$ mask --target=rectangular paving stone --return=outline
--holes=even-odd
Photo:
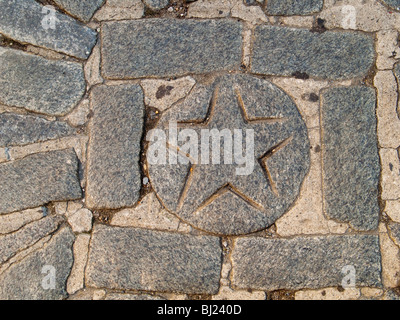
[[[316,237],[298,237],[294,239],[269,239],[257,237],[245,238],[239,238],[236,242],[232,256],[233,264],[233,275],[232,282],[235,287],[246,289],[268,290],[289,289],[293,290],[306,288],[315,289],[329,287],[337,287],[342,285],[342,280],[348,274],[343,267],[350,266],[355,268],[355,286],[372,287],[381,287],[381,261],[378,236],[372,235],[342,235],[340,236]]]
[[[67,149],[65,150],[48,152],[31,155],[22,159],[0,165],[0,213],[8,213],[29,208],[37,207],[52,201],[60,201],[73,200],[81,198],[82,194],[78,176],[78,159],[73,149]]]
[[[375,110],[376,102],[376,97],[374,89],[366,87],[341,87],[325,91],[322,96],[322,118],[323,132],[322,139],[323,161],[324,203],[325,211],[328,217],[344,222],[349,222],[354,229],[361,230],[371,230],[377,228],[380,210],[378,200],[379,189],[380,165],[377,142],[377,126]]]
[[[240,22],[228,20],[186,20],[164,19],[147,19],[140,21],[133,21],[113,22],[104,24],[102,33],[103,75],[107,78],[113,79],[120,78],[136,78],[156,76],[162,77],[182,75],[192,73],[204,73],[225,70],[236,70],[240,66],[242,53],[241,49],[242,29]]]
[[[121,228],[97,225],[92,238],[86,275],[87,285],[93,287],[126,290],[138,290],[195,294],[214,294],[218,292],[221,267],[221,258],[222,252],[219,238],[210,236],[196,236],[130,228]]]
[[[46,48],[79,58],[84,59],[88,58],[93,47],[97,40],[97,32],[81,24],[69,16],[62,14],[54,10],[50,11],[40,4],[33,0],[0,0],[0,33],[5,36],[21,43],[27,43]],[[54,20],[54,25],[51,24],[50,18]]]
[[[62,8],[72,15],[85,22],[89,21],[97,9],[98,10],[106,0],[84,0],[86,1],[78,0],[54,0],[55,3]]]
[[[52,115],[64,115],[70,111],[79,101],[85,92],[86,86],[83,69],[81,64],[73,62],[59,61],[50,60],[31,54],[26,53],[18,50],[8,49],[0,47],[0,103],[10,106],[20,107],[34,112]]]
[[[339,32],[327,31],[323,33],[310,32],[309,30],[261,25],[255,29],[255,39],[251,61],[251,69],[253,73],[272,75],[293,76],[297,74],[324,79],[347,79],[358,77],[365,76],[374,63],[374,42],[372,37],[358,32]]]
[[[296,0],[268,0],[266,10],[267,14],[274,15],[306,15],[322,11],[323,5],[323,0],[300,0],[302,1]]]
[[[133,206],[139,198],[141,186],[141,175],[139,163],[140,159],[140,147],[144,122],[144,101],[142,89],[139,85],[121,85],[117,86],[100,86],[92,89],[92,104],[93,116],[90,123],[90,137],[88,148],[87,175],[87,186],[86,195],[87,205],[92,208],[108,208],[112,209]]]

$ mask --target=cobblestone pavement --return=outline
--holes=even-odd
[[[400,0],[373,0],[218,0],[0,0],[0,299],[186,300],[199,299],[373,299],[400,300],[400,97]]]

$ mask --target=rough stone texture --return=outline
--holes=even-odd
[[[150,9],[155,10],[159,10],[164,8],[168,5],[169,1],[170,0],[143,0],[143,1],[147,7],[148,6]]]
[[[87,232],[91,232],[92,226],[93,215],[91,211],[87,209],[83,208],[72,214],[68,217],[68,221],[71,226],[72,230],[77,233]]]
[[[88,121],[90,116],[90,103],[89,99],[85,99],[81,101],[81,102],[70,114],[65,117],[65,121],[66,120],[73,126],[77,127],[85,125]]]
[[[152,300],[165,300],[159,297],[145,294],[127,294],[115,293],[111,293],[107,295],[106,294],[105,300],[109,300],[114,301],[112,300],[119,301],[133,301]]]
[[[119,85],[117,86],[100,86],[93,89],[91,94],[93,115],[90,124],[90,131],[91,137],[88,148],[87,175],[87,190],[86,195],[87,205],[91,208],[117,208],[133,206],[138,199],[141,186],[141,177],[139,164],[140,154],[140,147],[144,118],[143,92],[139,85]]]
[[[308,30],[296,29],[263,25],[256,28],[255,33],[255,39],[251,67],[252,72],[263,74],[289,76],[300,73],[305,73],[312,77],[328,79],[348,79],[365,75],[373,64],[374,60],[374,44],[372,38],[360,33],[334,32],[329,31],[322,33],[313,33]]]
[[[400,55],[400,49],[398,43],[398,31],[394,30],[383,30],[377,33],[377,39],[376,44],[377,58],[376,65],[378,69],[392,69],[394,64],[397,60]]]
[[[200,294],[214,294],[218,292],[221,263],[221,250],[219,242],[219,238],[206,236],[191,236],[139,229],[109,227],[100,225],[96,227],[92,238],[88,264],[86,271],[86,285],[98,288],[106,287],[111,289],[161,291]]]
[[[352,288],[345,289],[340,291],[339,288],[324,288],[326,289],[314,290],[305,290],[299,291],[295,293],[295,300],[357,300],[360,296],[360,289]]]
[[[230,14],[232,7],[232,0],[221,0],[217,1],[213,0],[198,0],[194,2],[189,4],[188,15],[189,18],[221,18],[226,17]]]
[[[112,22],[104,24],[102,33],[103,75],[107,78],[113,79],[120,78],[133,78],[157,76],[161,77],[182,75],[190,73],[203,73],[224,70],[237,70],[241,62],[241,26],[238,22],[226,20],[207,20],[203,21],[160,19],[148,19],[141,21]],[[192,41],[195,33],[197,41]]]
[[[400,11],[400,0],[380,0],[384,3],[390,7],[390,8]]]
[[[384,212],[395,222],[400,223],[400,200],[396,200],[394,201],[386,201],[386,204]]]
[[[267,3],[266,10],[267,14],[274,15],[303,15],[312,14],[321,11],[323,6],[324,0],[304,0],[300,1],[296,0],[268,0]]]
[[[62,221],[61,217],[47,217],[40,220],[36,222],[31,223],[14,233],[2,236],[0,236],[0,263],[3,263],[8,260],[13,256],[19,251],[25,249],[56,230]]]
[[[91,51],[97,40],[96,32],[89,28],[84,26],[66,15],[55,12],[55,28],[48,28],[47,20],[50,16],[48,10],[33,0],[0,0],[0,6],[2,9],[0,13],[0,33],[10,38],[22,43],[29,43],[37,46],[46,48],[79,58],[85,59],[89,56]],[[46,28],[42,27],[44,23]]]
[[[53,139],[64,137],[73,133],[73,129],[64,122],[52,121],[48,121],[42,118],[26,115],[20,115],[8,113],[0,114],[0,147],[7,147],[15,145],[23,145],[36,142],[40,142]]]
[[[21,261],[10,266],[5,272],[0,275],[0,299],[5,300],[56,300],[66,298],[67,294],[65,289],[65,285],[73,263],[72,245],[74,240],[74,236],[69,229],[64,228],[55,235],[45,247],[29,255]],[[55,289],[44,289],[42,285],[42,281],[49,273],[42,273],[43,267],[50,266],[55,267],[56,273]]]
[[[235,287],[262,290],[295,289],[313,288],[312,289],[340,286],[344,275],[342,271],[343,267],[350,265],[354,266],[356,270],[356,286],[381,287],[381,278],[380,274],[381,266],[378,237],[373,235],[341,236],[317,237],[311,238],[299,237],[291,239],[239,238],[236,242],[232,256],[233,264],[233,276],[232,280]]]
[[[393,223],[389,223],[388,227],[389,231],[389,233],[393,241],[396,245],[400,247],[400,223],[395,223],[391,222]]]
[[[76,105],[83,95],[85,91],[85,81],[82,67],[79,63],[60,61],[56,61],[48,60],[38,56],[15,50],[2,48],[0,46],[0,102],[6,105],[20,107],[36,112],[52,115],[62,115],[67,113]]]
[[[376,104],[375,91],[367,87],[353,87],[347,88],[343,87],[330,89],[324,92],[322,105],[323,141],[322,145],[323,155],[323,169],[325,210],[327,215],[336,220],[350,223],[356,230],[371,230],[377,228],[380,210],[378,201],[380,170],[380,166],[377,142],[375,108]]]
[[[87,234],[81,234],[76,237],[76,240],[73,246],[74,262],[71,272],[67,282],[67,290],[69,294],[73,294],[84,287],[84,273],[87,261],[88,256],[89,244],[91,236]]]
[[[250,291],[252,292],[244,291],[235,291],[228,287],[224,286],[219,289],[220,290],[218,294],[212,297],[212,300],[242,300],[240,301],[247,300],[266,300],[266,296],[265,292],[259,291]]]
[[[144,13],[144,3],[140,0],[107,0],[106,4],[95,14],[94,19],[99,21],[110,20],[122,20],[137,19],[142,17]]]
[[[0,199],[0,213],[6,213],[39,206],[52,201],[71,200],[80,198],[82,194],[77,174],[78,166],[77,158],[75,152],[71,149],[56,151],[32,155],[22,159],[0,165],[0,194],[2,195]]]
[[[170,121],[184,122],[178,129],[178,136],[186,127],[194,130],[200,139],[202,129],[229,129],[231,135],[234,129],[242,129],[240,149],[249,148],[250,144],[246,144],[246,130],[254,129],[254,150],[249,159],[254,161],[254,168],[249,167],[247,172],[239,172],[244,166],[231,157],[232,164],[225,163],[223,152],[218,160],[221,164],[213,163],[212,157],[213,153],[210,143],[209,157],[203,156],[201,142],[191,150],[185,150],[185,141],[175,142],[172,136],[166,139],[170,143],[169,155],[173,155],[177,146],[184,155],[188,152],[187,163],[182,163],[184,156],[180,155],[178,164],[171,163],[168,156],[166,163],[150,161],[152,144],[147,153],[149,165],[149,176],[153,187],[165,207],[198,228],[218,234],[243,234],[260,230],[272,224],[286,211],[296,198],[305,175],[308,171],[310,162],[309,149],[309,142],[305,125],[295,105],[289,96],[269,82],[245,75],[228,75],[220,78],[209,86],[198,85],[184,101],[165,112],[157,127],[168,133]],[[150,135],[147,140],[158,139]],[[204,122],[208,113],[210,118]]]
[[[395,149],[384,149],[380,149],[381,167],[381,190],[382,188],[381,196],[382,200],[398,200],[400,195],[400,165],[399,152]]]
[[[383,283],[386,288],[397,288],[400,284],[400,252],[399,248],[392,240],[389,236],[387,228],[382,223],[379,235],[382,260],[382,279]]]
[[[36,208],[34,209],[30,209],[19,212],[12,213],[7,215],[0,215],[0,234],[5,234],[13,232],[21,228],[25,225],[34,221],[36,221],[44,217],[44,208]]]
[[[90,87],[103,82],[104,81],[101,76],[100,72],[101,60],[101,55],[100,46],[98,45],[94,47],[91,55],[87,61],[84,68],[85,76],[87,83],[88,87]]]
[[[57,5],[64,9],[73,16],[81,20],[86,22],[90,20],[94,13],[101,7],[105,0],[88,0],[84,1],[80,0],[53,0]]]
[[[261,8],[262,7],[256,6],[247,6],[242,2],[244,1],[237,0],[235,5],[232,7],[231,12],[231,16],[245,21],[252,24],[257,24],[264,23],[268,22],[268,19]]]

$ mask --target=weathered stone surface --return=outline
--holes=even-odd
[[[15,211],[39,206],[52,201],[71,200],[80,198],[82,194],[77,174],[78,166],[77,158],[75,152],[71,149],[55,151],[28,156],[24,159],[18,160],[0,165],[0,213],[7,213]]]
[[[357,230],[371,230],[377,228],[379,217],[378,191],[380,172],[380,166],[377,142],[375,109],[376,103],[375,91],[367,87],[347,87],[329,89],[323,93],[322,111],[323,135],[323,167],[324,189],[325,209],[328,216],[339,221],[348,222]]]
[[[219,238],[206,236],[192,236],[140,229],[109,227],[100,225],[96,227],[92,238],[88,264],[86,271],[86,285],[98,288],[176,292],[198,294],[213,294],[218,292],[222,253],[219,242]]]
[[[105,298],[105,300],[116,301],[134,301],[139,300],[137,301],[146,300],[165,300],[160,297],[144,294],[128,294],[114,293],[110,293],[112,294],[108,294]]]
[[[37,46],[46,48],[79,58],[85,59],[89,56],[91,51],[97,40],[96,31],[84,26],[68,16],[42,6],[33,0],[0,0],[0,6],[2,9],[0,13],[0,33],[10,38],[22,43],[29,43]],[[54,15],[54,27],[49,20]],[[83,2],[86,6],[87,1]]]
[[[90,232],[92,228],[92,225],[93,215],[91,211],[85,208],[83,208],[74,213],[69,216],[68,217],[68,222],[74,232],[79,233],[86,232]]]
[[[89,246],[91,235],[87,234],[81,234],[76,237],[76,240],[73,246],[74,259],[74,263],[71,272],[70,276],[68,277],[67,286],[67,290],[69,294],[73,294],[84,287],[84,271],[87,263]]]
[[[399,173],[400,171],[400,164],[399,153],[396,149],[392,149],[380,148],[381,168],[381,196],[382,200],[398,200],[400,193],[400,177]]]
[[[397,288],[400,283],[400,250],[399,248],[390,237],[388,230],[384,223],[381,222],[379,232],[380,244],[382,259],[382,279],[383,283],[386,288]]]
[[[141,177],[139,164],[140,156],[140,148],[144,119],[143,91],[139,85],[121,85],[119,86],[100,86],[93,89],[92,94],[93,117],[90,123],[90,129],[91,137],[88,148],[87,175],[87,190],[86,195],[87,205],[91,208],[117,208],[133,206],[138,199],[141,186]]]
[[[305,124],[291,98],[270,82],[246,75],[228,75],[218,79],[210,86],[197,85],[186,99],[164,113],[156,129],[161,129],[166,135],[169,146],[166,159],[153,157],[158,143],[151,144],[147,153],[150,180],[155,191],[166,208],[194,226],[218,234],[243,234],[263,229],[272,224],[283,215],[298,195],[301,184],[310,166],[309,143]],[[234,153],[226,137],[220,140],[214,139],[218,144],[214,149],[204,138],[201,144],[200,138],[204,133],[203,129],[216,130],[220,133],[224,130],[228,130],[230,139],[234,140],[233,136],[234,130],[241,130],[236,133],[237,138],[242,140],[235,145],[241,153],[248,152],[246,163],[240,163],[240,159]],[[177,134],[180,138],[175,140],[169,133],[170,120],[178,122]],[[186,129],[191,129],[197,136],[191,141],[193,148],[187,148]],[[148,133],[147,140],[155,142],[158,138],[158,131]],[[226,159],[221,144],[221,140],[228,144],[226,150],[233,153]],[[178,161],[173,162],[176,146],[180,149]],[[254,141],[248,131],[254,130]],[[213,153],[222,150],[218,157]]]
[[[388,228],[389,229],[389,233],[396,245],[400,247],[400,223],[396,223],[392,222],[393,223],[389,223]]]
[[[360,296],[360,289],[354,288],[348,288],[344,289],[336,288],[326,288],[318,290],[305,290],[299,291],[295,293],[295,300],[326,300],[330,301],[335,300],[357,300]],[[380,290],[378,289],[370,289],[373,290]]]
[[[42,118],[26,115],[21,115],[6,113],[0,114],[0,147],[6,147],[16,145],[22,145],[59,138],[72,134],[74,130],[64,122],[52,121],[48,121]]]
[[[48,60],[38,56],[11,49],[0,48],[0,102],[6,105],[20,107],[36,112],[54,115],[63,115],[70,111],[78,102],[84,94],[86,86],[82,67],[80,64],[72,62]]]
[[[0,234],[5,234],[13,232],[21,228],[25,225],[34,221],[36,221],[44,217],[44,212],[45,208],[41,207],[41,208],[30,209],[19,212],[12,213],[7,215],[0,215]]]
[[[232,256],[233,264],[233,283],[235,287],[264,290],[318,288],[334,287],[341,286],[343,277],[342,269],[346,266],[354,266],[356,273],[356,286],[362,286],[381,287],[381,264],[378,236],[370,235],[340,236],[318,237],[312,238],[300,237],[292,239],[239,238],[236,242]]]
[[[138,19],[142,17],[144,13],[145,6],[141,0],[108,0],[105,4],[100,10],[95,13],[94,19],[99,21],[110,20],[121,20]]]
[[[390,219],[394,221],[395,222],[400,223],[400,200],[397,200],[393,201],[386,201],[386,204],[384,212],[390,217]]]
[[[267,14],[274,15],[303,15],[312,14],[321,11],[323,6],[324,0],[304,0],[300,1],[296,0],[268,0],[267,3],[266,10]]]
[[[372,66],[374,61],[374,43],[372,38],[360,33],[334,32],[329,31],[322,33],[313,33],[307,30],[262,25],[256,28],[255,33],[255,40],[251,66],[251,70],[256,73],[262,74],[290,76],[299,73],[305,73],[312,77],[328,79],[346,79],[364,76]]]
[[[148,6],[150,9],[155,10],[159,10],[164,8],[168,5],[169,1],[170,0],[143,0],[143,1],[147,7]]]
[[[400,0],[380,0],[384,3],[390,7],[390,8],[400,11]]]
[[[94,13],[101,7],[105,0],[89,0],[84,1],[78,0],[53,0],[57,5],[64,9],[73,16],[81,20],[86,22],[90,20]]]
[[[3,263],[9,259],[13,256],[19,251],[25,249],[56,230],[62,221],[62,217],[47,217],[35,222],[31,223],[14,233],[2,236],[0,236],[0,263]]]
[[[119,78],[135,78],[157,76],[175,76],[193,73],[203,73],[224,70],[236,70],[240,66],[242,53],[241,48],[241,26],[238,22],[226,20],[206,20],[202,21],[194,20],[150,19],[140,21],[111,22],[104,25],[102,34],[103,74],[106,78],[114,79]],[[194,34],[196,41],[192,40]]]
[[[21,261],[10,266],[4,273],[0,275],[0,299],[5,300],[56,300],[66,298],[67,294],[65,287],[68,275],[69,275],[73,262],[72,245],[74,241],[74,236],[69,229],[64,228],[55,235],[45,247],[29,255]],[[45,289],[47,284],[52,284],[47,281],[51,274],[48,270],[55,270],[55,289]]]

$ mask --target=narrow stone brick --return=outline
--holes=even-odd
[[[301,0],[303,1],[295,0],[268,0],[266,10],[267,14],[274,15],[306,15],[322,11],[323,5],[323,0]]]
[[[8,213],[29,208],[37,207],[52,201],[74,200],[80,198],[82,194],[78,178],[78,161],[75,153],[71,148],[66,150],[35,154],[26,157],[22,159],[0,165],[0,213]]]
[[[342,286],[342,281],[347,273],[342,272],[347,265],[355,268],[356,276],[356,286],[375,287],[381,287],[381,263],[378,236],[372,235],[340,236],[318,237],[313,238],[307,237],[298,237],[294,239],[267,239],[258,237],[240,238],[236,241],[232,257],[233,261],[233,283],[235,287],[246,289],[250,288],[255,290],[302,289],[308,288],[313,289]]]
[[[85,92],[86,86],[82,65],[78,63],[62,61],[55,61],[46,59],[32,54],[28,54],[17,50],[0,48],[0,102],[6,105],[24,108],[38,113],[42,113],[50,115],[63,115],[69,112],[79,101]]]
[[[374,43],[372,38],[366,35],[355,32],[333,32],[329,31],[322,33],[314,33],[307,30],[262,25],[256,28],[255,33],[255,41],[253,51],[251,66],[252,72],[260,74],[291,76],[301,75],[305,77],[309,76],[324,79],[348,79],[358,77],[365,76],[374,63]]]
[[[194,294],[214,294],[218,292],[221,267],[221,250],[219,238],[208,236],[198,236],[186,235],[140,229],[111,227],[98,225],[95,230],[92,238],[88,264],[86,271],[86,277],[87,285],[93,287],[126,290],[140,290],[166,292],[174,292]]]
[[[328,89],[322,96],[322,114],[323,132],[322,139],[323,161],[324,203],[326,213],[330,218],[344,222],[349,222],[356,230],[371,230],[377,228],[380,210],[378,201],[380,169],[380,165],[377,142],[375,106],[376,102],[375,92],[372,88],[364,87],[347,87]]]
[[[5,36],[21,43],[26,43],[56,51],[82,59],[87,59],[97,40],[97,35],[95,31],[81,24],[69,16],[59,13],[53,9],[50,11],[49,7],[44,7],[33,0],[0,0],[0,33]],[[49,19],[49,18],[54,17],[54,26]],[[84,1],[85,5],[88,2]]]
[[[182,75],[192,73],[204,73],[225,70],[237,70],[241,63],[241,56],[242,28],[239,22],[227,20],[201,20],[146,19],[138,21],[127,21],[106,23],[103,27],[102,37],[103,69],[104,76],[111,79],[126,78],[138,78],[156,76],[162,77]]]
[[[88,0],[84,1],[80,0],[54,0],[55,3],[62,8],[72,15],[85,22],[88,22],[96,11],[101,7],[105,0]]]
[[[92,93],[93,117],[90,123],[90,131],[91,137],[88,148],[87,179],[87,188],[86,197],[88,206],[92,208],[117,208],[133,206],[138,201],[141,185],[141,177],[139,164],[140,156],[140,147],[144,118],[144,101],[142,89],[139,85],[123,85],[119,86],[100,86],[93,89]]]

